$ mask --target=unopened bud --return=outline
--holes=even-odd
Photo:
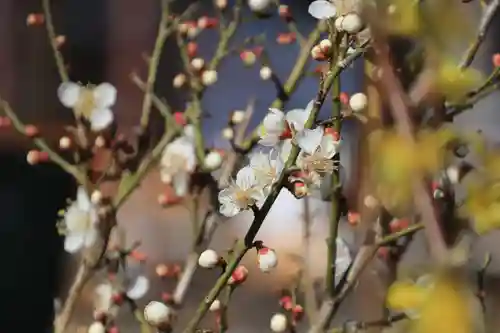
[[[267,66],[263,66],[260,70],[259,74],[261,79],[265,81],[270,79],[272,76],[272,72],[271,68]]]

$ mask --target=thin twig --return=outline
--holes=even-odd
[[[480,46],[484,40],[488,30],[494,17],[500,6],[500,0],[492,0],[483,11],[475,41],[474,42],[467,51],[462,60],[458,68],[465,69],[471,65],[478,51]]]
[[[79,184],[87,186],[88,182],[86,175],[80,172],[77,167],[73,165],[68,162],[54,150],[48,144],[43,138],[39,137],[32,138],[32,142],[41,150],[47,153],[52,161],[62,168],[65,171],[71,175],[77,180]],[[0,98],[0,107],[5,113],[7,117],[11,120],[14,127],[18,132],[26,136],[27,135],[25,130],[26,126],[17,116],[8,103]]]
[[[63,82],[69,82],[69,77],[63,57],[61,53],[56,39],[57,37],[53,21],[52,13],[50,4],[51,0],[42,0],[42,5],[44,13],[47,32],[49,40],[54,56],[59,75]]]
[[[325,330],[341,304],[356,284],[360,276],[376,254],[378,249],[382,246],[385,246],[402,237],[408,236],[425,227],[421,222],[399,232],[393,233],[372,244],[368,243],[363,245],[354,259],[349,269],[345,274],[342,286],[336,295],[334,299],[330,299],[322,304],[318,321],[312,325],[308,332],[309,333],[319,333]],[[373,233],[372,229],[367,231]]]
[[[179,22],[191,13],[197,5],[194,3],[189,6],[185,11],[170,24],[169,25],[170,19],[169,0],[162,0],[161,19],[158,26],[158,31],[155,43],[151,57],[149,60],[148,73],[146,84],[144,97],[142,106],[142,110],[140,122],[141,128],[145,131],[148,126],[152,103],[152,97],[156,80],[158,68],[166,39],[174,32],[177,27]]]

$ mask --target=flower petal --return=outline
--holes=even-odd
[[[297,144],[304,152],[308,154],[312,154],[316,152],[320,145],[323,137],[323,128],[319,127],[311,130],[307,128],[296,134],[296,140]]]
[[[138,276],[137,278],[127,292],[127,296],[131,299],[136,300],[141,298],[145,296],[145,295],[148,291],[150,287],[150,282],[148,278],[144,276]]]
[[[310,15],[317,19],[324,20],[322,19],[327,19],[335,16],[337,11],[335,5],[332,3],[328,1],[322,0],[317,0],[312,2],[309,6],[308,11]]]
[[[291,150],[293,147],[292,141],[291,139],[287,139],[287,140],[282,141],[281,146],[280,144],[279,151],[280,158],[283,162],[287,163],[286,162],[290,156]]]
[[[332,158],[338,152],[340,144],[340,141],[335,140],[331,135],[324,135],[321,140],[320,145],[320,152],[322,156],[328,159]]]
[[[269,133],[263,134],[261,133],[260,137],[262,138],[258,141],[259,144],[263,146],[270,147],[274,146],[279,143],[280,139],[278,134],[267,134]]]
[[[78,208],[84,211],[86,211],[90,210],[91,206],[91,202],[89,197],[86,192],[83,186],[79,186],[77,190],[76,200]]]
[[[280,133],[284,130],[285,126],[285,114],[280,110],[274,108],[270,108],[268,113],[264,118],[262,122],[263,127],[265,128],[267,132],[276,132]]]
[[[82,87],[78,84],[73,82],[64,82],[58,87],[57,94],[60,101],[65,107],[72,108],[76,105],[80,97]]]
[[[102,283],[95,288],[94,293],[95,293],[94,306],[95,310],[99,312],[108,312],[112,305],[113,288],[110,283]]]
[[[99,235],[99,231],[95,228],[94,227],[90,227],[90,229],[85,233],[84,244],[85,247],[89,247],[95,244],[98,239]]]
[[[261,151],[257,151],[259,152],[254,153],[250,156],[250,160],[249,163],[250,167],[256,170],[267,170],[271,167],[270,165],[269,156]]]
[[[186,172],[177,172],[172,178],[172,185],[177,196],[182,197],[186,195],[188,191],[190,178],[189,174]]]
[[[69,253],[75,253],[77,252],[84,246],[85,242],[85,234],[79,233],[71,233],[71,234],[65,236],[64,247],[65,251]]]
[[[193,125],[187,125],[183,127],[184,136],[187,138],[191,140],[194,140],[195,136],[196,129],[195,128]]]
[[[254,170],[250,167],[246,166],[239,170],[236,176],[236,185],[243,190],[247,190],[251,188],[256,185],[257,181],[256,176]]]
[[[91,129],[94,131],[100,131],[104,129],[110,125],[113,122],[114,118],[113,112],[108,108],[104,108],[102,109],[96,109],[92,112],[90,117]]]
[[[94,88],[93,92],[94,98],[97,108],[101,109],[105,109],[109,108],[115,104],[117,97],[117,90],[112,84],[108,83],[102,83],[95,88]]]

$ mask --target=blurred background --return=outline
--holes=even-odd
[[[53,297],[64,294],[71,277],[75,261],[63,252],[61,239],[57,235],[54,225],[57,212],[74,193],[75,187],[71,179],[56,167],[50,165],[28,166],[24,159],[28,144],[13,131],[0,129],[0,195],[3,213],[0,228],[0,246],[4,255],[0,282],[0,330],[7,332],[23,330],[37,332],[47,331],[52,323]],[[150,52],[154,42],[159,14],[159,0],[53,0],[53,8],[56,30],[67,37],[62,51],[69,66],[71,80],[86,83],[110,82],[118,88],[118,102],[114,109],[121,133],[129,133],[138,121],[143,94],[130,82],[129,74],[135,70],[145,77],[144,55]],[[1,0],[0,5],[0,39],[3,43],[0,52],[0,96],[8,101],[25,123],[36,123],[52,139],[56,140],[72,116],[57,101],[56,91],[59,79],[44,27],[26,27],[27,14],[41,11],[40,0]],[[229,317],[231,330],[238,333],[268,331],[269,317],[278,310],[279,289],[290,280],[296,266],[288,254],[301,254],[301,218],[302,204],[284,192],[271,212],[258,237],[278,251],[280,262],[278,270],[270,275],[261,274],[255,267],[255,256],[252,252],[246,259],[251,275],[247,284],[236,293]],[[154,169],[119,213],[119,223],[127,228],[130,243],[140,238],[143,242],[141,249],[149,255],[145,269],[155,283],[143,302],[156,299],[171,286],[154,278],[154,267],[159,263],[181,262],[189,250],[190,228],[187,211],[183,208],[161,209],[157,203],[157,196],[164,190]],[[203,101],[205,110],[213,116],[205,121],[204,133],[207,143],[225,148],[227,144],[219,137],[231,110],[243,109],[250,98],[258,97],[253,126],[262,118],[276,94],[272,83],[259,80],[258,67],[245,68],[238,57],[225,60],[219,72],[219,82],[210,88]],[[275,44],[276,35],[287,28],[278,18],[254,23],[243,24],[235,39],[236,45],[246,37],[266,32],[267,36],[266,47],[270,50],[273,71],[284,79],[293,65],[299,46]],[[338,319],[379,319],[385,287],[382,270],[368,270],[365,284],[361,283]],[[496,143],[500,138],[500,115],[496,107],[499,95],[493,94],[470,112],[459,117],[457,124],[467,129],[480,129]],[[176,111],[184,108],[183,96],[171,88],[171,80],[182,69],[175,43],[167,41],[158,76],[157,93],[167,99]],[[326,256],[325,235],[328,206],[320,202],[311,202],[315,215],[309,263],[314,275],[318,277],[324,273]],[[217,277],[209,272],[198,272],[188,296],[179,321],[185,322]],[[221,250],[228,248],[236,238],[244,234],[250,221],[245,214],[222,225],[213,242],[214,249]],[[316,78],[306,79],[288,104],[287,109],[305,106],[315,95],[317,88]],[[305,32],[311,30],[316,21],[307,14],[308,1],[283,1],[290,6],[300,29]],[[342,134],[347,144],[341,157],[349,171],[357,144],[356,125],[347,123]],[[363,70],[360,62],[342,77],[342,89],[349,94],[363,88]],[[92,282],[87,289],[75,317],[73,329],[91,321]],[[493,37],[482,49],[477,66],[486,71],[491,71],[490,55],[500,49]],[[203,57],[210,57],[216,45],[217,35],[216,31],[206,31],[198,38]],[[478,256],[493,244],[496,236],[492,234],[478,243]],[[351,245],[355,237],[344,222],[340,235]],[[137,332],[136,327],[125,318],[122,332]],[[425,260],[420,251],[407,261],[412,264]],[[500,258],[493,255],[492,273],[500,270]],[[500,24],[497,19],[489,36],[500,34]],[[163,120],[156,114],[154,119],[160,132]],[[178,12],[191,2],[178,0]],[[200,1],[200,7],[211,5],[209,1]],[[355,173],[349,173],[347,179],[352,181]]]

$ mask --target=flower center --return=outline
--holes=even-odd
[[[245,208],[250,206],[254,204],[254,200],[250,197],[250,190],[245,190],[237,189],[234,196],[236,202],[239,207]]]
[[[96,108],[96,104],[92,88],[82,88],[79,98],[75,107],[75,109],[76,113],[83,117],[88,119]]]
[[[335,165],[333,160],[327,159],[317,154],[315,154],[304,157],[304,165],[306,170],[309,171],[318,172],[316,173],[323,174],[330,173],[335,169]]]
[[[291,139],[293,136],[294,132],[292,128],[288,122],[286,121],[284,122],[285,126],[285,127],[282,133],[280,134],[279,139],[282,140],[287,139]]]
[[[68,228],[70,232],[82,233],[88,230],[91,224],[90,215],[89,213],[82,210],[76,210],[72,212],[71,213],[70,217],[67,223],[67,228]]]

